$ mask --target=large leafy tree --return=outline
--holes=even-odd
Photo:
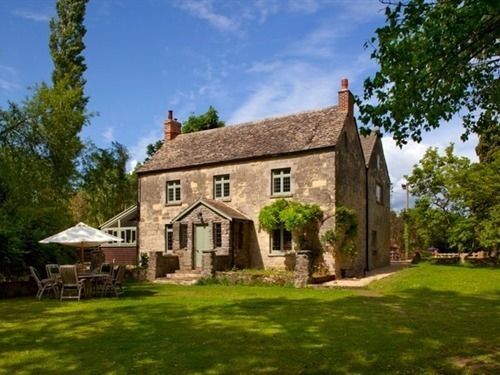
[[[7,109],[0,109],[0,274],[15,275],[23,272],[28,265],[40,266],[49,261],[69,261],[57,257],[63,254],[69,255],[73,253],[56,247],[39,246],[38,240],[67,226],[71,220],[68,209],[68,200],[74,193],[77,161],[84,147],[79,137],[80,131],[89,118],[86,109],[88,99],[84,94],[85,81],[83,75],[86,68],[83,57],[85,28],[83,24],[86,5],[86,0],[57,0],[57,16],[51,20],[50,50],[54,64],[52,86],[45,83],[35,86],[33,95],[19,105],[10,103]]]
[[[61,186],[67,186],[70,179],[75,177],[75,163],[84,146],[79,137],[79,133],[88,120],[88,115],[86,111],[88,100],[84,92],[85,80],[83,75],[86,69],[83,54],[85,47],[83,40],[86,33],[84,22],[87,0],[58,0],[56,4],[57,16],[50,21],[50,37],[49,46],[54,66],[52,77],[52,87],[43,84],[36,90],[35,95],[36,102],[41,104],[33,111],[44,131],[47,141],[47,149],[54,166],[55,183]]]
[[[88,224],[98,226],[118,213],[136,202],[136,189],[137,183],[135,174],[128,173],[126,167],[129,155],[125,147],[117,142],[113,142],[112,146],[107,149],[103,149],[93,146],[89,147],[83,163],[83,178],[82,187],[73,198],[71,204],[71,208],[74,218],[79,221],[84,221]]]
[[[435,147],[428,149],[423,157],[407,179],[411,192],[417,199],[414,209],[409,210],[409,219],[412,230],[421,246],[433,246],[443,249],[452,249],[460,251],[479,249],[497,250],[500,243],[500,225],[498,211],[500,207],[500,199],[498,195],[500,188],[500,151],[494,154],[490,163],[470,163],[468,159],[456,156],[453,151],[453,146],[449,145],[442,156]]]
[[[437,128],[443,120],[448,122],[456,113],[462,117],[464,129],[462,138],[466,139],[471,132],[485,136],[478,151],[482,160],[491,150],[499,147],[499,127],[500,87],[499,79],[500,53],[500,2],[485,0],[454,0],[440,1],[411,0],[404,2],[389,2],[386,8],[386,24],[376,30],[376,35],[370,42],[374,47],[371,57],[379,63],[379,69],[374,76],[364,80],[364,103],[359,100],[362,123],[380,126],[391,133],[398,144],[403,145],[410,139],[419,142],[422,138],[422,132]]]

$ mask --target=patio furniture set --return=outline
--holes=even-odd
[[[47,278],[42,279],[37,271],[34,267],[29,267],[32,275],[36,282],[38,287],[36,298],[41,299],[44,293],[52,291],[55,297],[61,300],[66,299],[75,299],[80,300],[81,296],[87,297],[113,295],[118,296],[123,294],[123,289],[122,284],[125,272],[125,266],[119,264],[116,268],[112,263],[103,263],[99,268],[91,272],[79,272],[76,265],[64,265],[50,264],[46,265]]]

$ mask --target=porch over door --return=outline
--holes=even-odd
[[[209,238],[209,227],[206,223],[202,225],[195,225],[195,242],[193,258],[193,264],[194,268],[200,268],[202,265],[202,251],[210,249]]]

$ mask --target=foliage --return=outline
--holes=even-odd
[[[147,145],[146,154],[147,155],[145,161],[143,162],[145,162],[151,159],[151,158],[162,146],[164,142],[163,140],[159,140],[155,142],[155,143]]]
[[[499,219],[497,212],[500,206],[500,199],[498,193],[500,186],[500,151],[493,153],[491,163],[471,163],[465,158],[453,155],[453,146],[451,145],[445,149],[444,155],[439,155],[437,149],[429,148],[424,156],[414,168],[411,175],[407,177],[411,192],[417,198],[415,208],[409,210],[409,223],[421,246],[426,247],[432,246],[444,250],[468,251],[480,248],[487,250],[497,250],[500,244]]]
[[[73,255],[73,250],[61,249],[57,246],[39,245],[39,240],[68,226],[71,222],[68,211],[68,201],[74,192],[77,173],[77,161],[84,147],[79,137],[79,133],[90,117],[85,108],[88,100],[84,95],[84,78],[83,37],[85,33],[83,22],[86,1],[58,0],[57,5],[57,17],[51,20],[50,48],[55,67],[52,87],[44,83],[34,86],[33,95],[20,104],[9,103],[7,109],[0,109],[0,197],[0,273],[9,276],[15,276],[24,273],[28,264],[41,270],[46,262],[68,262]]]
[[[438,127],[441,121],[449,121],[453,115],[461,113],[464,127],[463,140],[471,133],[483,134],[491,130],[495,131],[498,147],[500,89],[498,77],[499,72],[500,36],[500,4],[489,0],[441,1],[412,0],[388,5],[385,10],[386,24],[375,31],[376,35],[370,41],[374,48],[371,57],[379,63],[379,72],[364,81],[364,103],[359,102],[362,122],[383,128],[392,134],[398,145],[406,144],[408,137],[418,142],[422,140],[422,132]],[[491,135],[485,141],[492,141]]]
[[[149,261],[149,257],[146,253],[142,252],[141,251],[140,256],[139,264],[141,268],[148,268]]]
[[[123,297],[117,298],[96,298],[77,303],[55,301],[51,299],[20,298],[0,301],[1,320],[0,331],[0,346],[6,348],[0,357],[0,368],[8,374],[73,372],[83,374],[106,373],[168,373],[191,374],[195,373],[244,374],[264,372],[290,374],[306,373],[407,374],[493,374],[498,373],[498,297],[500,290],[500,271],[493,269],[474,269],[459,267],[433,266],[424,263],[404,270],[370,285],[369,289],[303,289],[272,287],[218,286],[185,286],[151,283],[129,284]]]
[[[304,204],[293,200],[277,199],[272,204],[262,207],[259,213],[259,225],[270,234],[273,230],[278,229],[282,226],[287,230],[292,232],[292,236],[296,245],[296,249],[303,249],[306,247],[312,246],[314,233],[317,233],[318,224],[323,216],[323,212],[317,204]]]
[[[356,215],[352,210],[343,206],[338,206],[335,211],[335,229],[330,229],[325,232],[322,237],[322,240],[331,246],[336,254],[342,254],[348,256],[352,261],[357,254],[357,250],[355,244],[356,237],[358,233],[358,223]]]
[[[189,133],[211,129],[219,128],[225,126],[225,123],[219,119],[217,110],[214,107],[210,106],[206,113],[197,116],[193,114],[190,115],[187,120],[182,127],[182,133]]]
[[[136,175],[127,173],[126,167],[129,156],[125,147],[114,141],[109,149],[101,149],[94,146],[90,147],[83,161],[83,180],[81,188],[72,200],[72,210],[75,221],[84,221],[90,225],[99,226],[107,220],[128,207],[136,203],[137,187]]]

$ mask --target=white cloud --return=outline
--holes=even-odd
[[[115,139],[114,132],[114,128],[112,127],[107,127],[103,133],[102,134],[103,138],[109,143],[113,142]]]
[[[295,12],[314,13],[319,9],[324,1],[316,0],[289,0],[288,6],[290,10],[290,11]]]
[[[18,82],[18,75],[16,69],[10,66],[0,64],[0,89],[8,91],[21,89],[22,87]]]
[[[12,12],[13,14],[22,18],[38,22],[47,22],[49,21],[51,17],[50,15],[46,13],[23,9],[17,9]]]
[[[221,31],[233,31],[237,30],[239,26],[233,19],[215,11],[211,0],[184,0],[179,3],[179,7],[189,12],[193,16],[206,21],[214,27]]]
[[[140,137],[135,144],[132,145],[129,150],[130,155],[130,159],[128,163],[127,170],[131,171],[135,168],[137,164],[143,162],[146,157],[146,150],[148,145],[156,142],[162,138],[162,121],[157,118],[154,122],[153,129],[148,132],[147,134]]]

